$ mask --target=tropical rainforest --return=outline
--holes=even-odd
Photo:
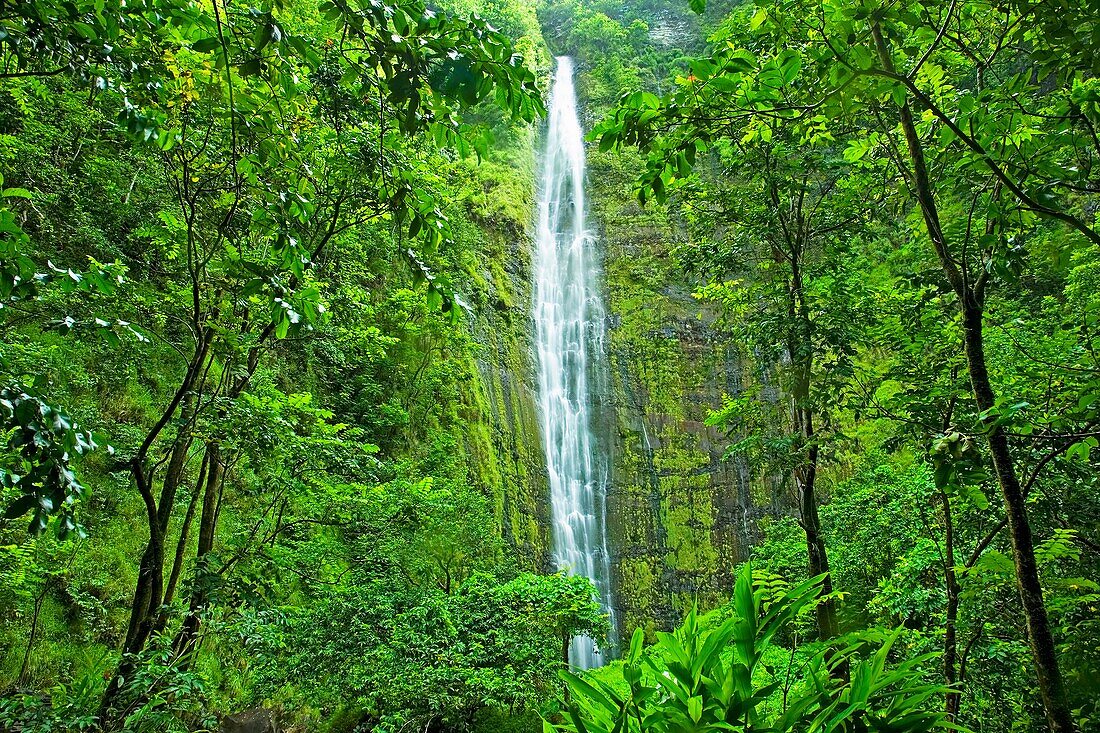
[[[0,730],[270,733],[643,733],[827,731],[1100,732],[1100,0],[255,0],[0,0]],[[587,159],[586,202],[601,337],[587,345],[591,431],[600,460],[608,597],[559,561],[539,390],[533,265],[549,92],[560,57],[571,57]],[[569,664],[574,637],[594,639],[600,665]]]

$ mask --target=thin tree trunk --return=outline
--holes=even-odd
[[[207,567],[208,561],[206,557],[213,547],[220,514],[226,467],[219,445],[216,441],[209,441],[203,461],[209,461],[208,474],[200,519],[195,565],[196,579],[187,615],[181,628],[174,641],[174,647],[181,659],[180,665],[187,668],[191,663],[201,621],[201,613],[208,600],[208,578],[212,577]],[[274,331],[274,326],[269,323],[259,335],[256,344],[249,350],[245,372],[232,384],[226,395],[231,399],[236,399],[248,385],[259,364],[261,347]]]
[[[143,461],[134,459],[132,472],[137,486],[145,504],[149,529],[149,539],[139,567],[139,575],[134,599],[131,606],[131,617],[119,664],[104,693],[98,714],[100,727],[106,730],[113,730],[115,722],[112,718],[112,711],[125,681],[131,677],[138,653],[143,650],[150,633],[152,624],[150,609],[159,606],[160,594],[163,584],[163,537],[157,516],[155,501],[150,486],[150,476],[141,468]]]
[[[569,653],[572,638],[568,633],[563,633],[561,650],[563,670],[570,670]],[[563,682],[563,696],[566,703],[570,703],[570,693],[568,684]]]
[[[811,577],[823,574],[822,592],[827,598],[817,605],[815,612],[819,638],[825,640],[835,638],[839,633],[834,599],[830,597],[833,591],[830,569],[825,543],[821,531],[815,487],[816,481],[818,448],[815,446],[810,448],[800,488],[800,508],[806,540],[809,573]]]
[[[945,697],[945,711],[950,722],[955,722],[959,713],[961,701],[961,694],[957,686],[959,681],[957,672],[958,658],[957,625],[960,600],[960,588],[955,570],[955,556],[953,515],[948,495],[941,491],[940,495],[945,524],[944,547],[944,567],[947,601],[945,629],[943,667],[945,684],[949,689]]]
[[[791,249],[790,255],[791,277],[789,292],[789,314],[795,330],[790,336],[788,347],[794,374],[792,390],[794,430],[802,437],[802,448],[805,452],[803,463],[795,468],[793,476],[798,492],[799,508],[806,541],[809,573],[811,577],[823,575],[822,591],[825,597],[816,607],[815,614],[819,639],[824,640],[835,638],[839,633],[835,601],[831,596],[833,589],[827,551],[822,533],[816,494],[816,482],[819,460],[819,451],[810,394],[813,364],[812,325],[805,300],[801,263],[802,245],[797,239],[789,242]]]
[[[164,595],[164,605],[170,605],[174,599],[175,592],[181,573],[190,533],[190,529],[199,499],[203,492],[207,473],[208,457],[204,454],[203,464],[200,468],[199,479],[196,483],[195,489],[190,501],[182,524],[171,571]]]
[[[189,437],[179,436],[174,444],[163,482],[156,514],[156,525],[143,553],[139,567],[138,583],[135,593],[126,640],[123,649],[123,653],[136,654],[143,650],[154,628],[163,599],[164,543],[176,495],[182,476],[191,442]]]
[[[1036,564],[1033,542],[1022,489],[1013,461],[1007,434],[998,424],[986,434],[995,473],[1001,488],[1011,536],[1018,588],[1027,624],[1028,636],[1042,700],[1051,730],[1057,733],[1068,733],[1076,729],[1066,698]],[[946,275],[958,298],[963,321],[965,352],[972,390],[978,410],[985,411],[995,407],[996,399],[989,375],[984,347],[983,306],[980,296],[966,280],[949,252],[940,221],[937,204],[928,175],[923,148],[914,123],[911,109],[907,101],[901,108],[900,119],[910,156],[914,192],[923,214],[930,239]],[[878,22],[871,25],[877,52],[885,70],[894,73],[894,66]]]
[[[1026,510],[1025,498],[1012,459],[1008,437],[999,424],[988,433],[987,438],[995,471],[1002,491],[1012,543],[1018,587],[1027,623],[1029,640],[1048,721],[1054,732],[1074,731],[1076,727],[1065,698],[1064,685],[1059,666],[1038,572],[1032,534]],[[966,348],[972,385],[978,407],[983,411],[993,408],[996,402],[986,367],[980,310],[969,308],[964,311],[964,326],[966,330]]]
[[[41,592],[35,598],[29,635],[17,681],[17,686],[23,686],[27,684],[28,680],[29,664],[32,651],[38,635],[40,613],[49,589],[48,578],[43,580]]]
[[[207,365],[214,334],[213,328],[207,328],[179,386],[160,417],[147,434],[131,463],[131,472],[146,509],[149,538],[142,555],[127,631],[118,668],[104,692],[99,711],[100,726],[109,727],[112,722],[108,718],[123,681],[131,675],[135,655],[143,651],[156,624],[163,595],[164,543],[177,489],[181,480],[191,442],[187,423],[198,402],[193,390],[204,382],[203,370]],[[153,490],[155,470],[148,466],[148,458],[155,442],[179,410],[186,418],[175,439],[158,502]]]
[[[962,680],[958,651],[958,620],[961,590],[956,573],[955,532],[954,517],[949,494],[940,488],[939,493],[944,523],[944,549],[941,557],[944,568],[946,603],[943,669],[945,685],[948,689],[945,695],[945,712],[950,723],[956,722],[961,706],[961,692],[960,687]],[[954,394],[950,399],[943,417],[942,430],[945,434],[951,427],[953,415],[957,402],[957,398]],[[956,382],[959,370],[957,366],[951,369],[951,383]]]
[[[223,482],[225,478],[225,468],[220,453],[219,445],[214,441],[206,445],[208,466],[208,474],[203,498],[195,560],[195,582],[189,606],[188,613],[174,642],[174,646],[183,666],[189,665],[189,658],[194,649],[200,624],[200,615],[207,602],[209,575],[207,556],[213,548],[215,538],[219,499]]]

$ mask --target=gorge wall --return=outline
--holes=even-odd
[[[674,249],[683,237],[680,226],[660,206],[640,206],[631,190],[636,171],[645,162],[628,153],[603,153],[588,144],[588,186],[591,227],[597,231],[607,318],[604,362],[595,366],[597,433],[611,466],[608,494],[608,521],[616,618],[626,635],[639,625],[650,633],[676,625],[693,601],[709,607],[727,598],[736,565],[745,559],[759,531],[757,519],[771,510],[766,494],[741,461],[722,458],[728,441],[704,420],[725,394],[738,394],[747,375],[735,352],[720,335],[712,314],[691,296],[694,289],[674,260]],[[467,399],[471,430],[466,439],[477,483],[493,497],[501,533],[528,567],[552,571],[548,484],[539,431],[531,310],[531,263],[537,133],[515,145],[507,165],[523,169],[522,186],[510,193],[509,213],[493,212],[479,223],[483,241],[480,261],[471,278],[469,320],[472,336],[479,345]],[[661,78],[695,22],[684,13],[665,11],[651,30],[625,9],[615,18],[574,3],[539,8],[544,33],[552,50],[577,54],[582,125],[590,131],[621,91],[616,85]],[[593,24],[603,33],[631,38],[634,48],[632,61],[606,54]],[[579,26],[575,38],[567,30]]]
[[[734,568],[745,558],[757,533],[756,520],[765,509],[754,506],[752,477],[740,461],[723,459],[727,441],[704,421],[709,411],[721,403],[722,395],[739,393],[743,378],[741,362],[718,334],[711,315],[692,296],[692,287],[677,270],[670,253],[677,241],[676,228],[660,210],[640,207],[629,193],[629,184],[613,159],[590,150],[588,179],[592,220],[603,259],[603,290],[607,311],[605,358],[595,374],[599,441],[611,460],[608,517],[616,614],[626,634],[639,625],[650,632],[672,627],[695,599],[705,607],[721,602],[732,588]],[[493,496],[501,532],[526,566],[550,571],[549,486],[540,438],[531,317],[531,243],[529,233],[511,228],[487,230],[478,296],[469,327],[479,347],[468,405],[471,429],[466,442],[478,472],[477,483]]]
[[[606,398],[609,419],[606,430],[613,463],[608,507],[617,603],[626,628],[667,629],[678,623],[693,600],[708,607],[728,597],[736,565],[746,558],[755,530],[750,474],[741,461],[723,459],[727,441],[717,430],[704,424],[709,411],[720,404],[723,394],[737,394],[741,389],[742,365],[715,330],[713,319],[691,296],[692,287],[674,265],[670,251],[678,242],[675,228],[661,212],[641,208],[630,195],[612,160],[595,154],[591,164],[592,198],[604,253],[609,317]]]

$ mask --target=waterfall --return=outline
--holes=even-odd
[[[593,436],[589,376],[603,350],[604,313],[595,284],[596,258],[593,252],[594,239],[585,222],[583,136],[577,111],[571,58],[559,57],[549,102],[549,116],[538,210],[535,263],[534,314],[538,355],[541,420],[552,497],[554,553],[558,567],[572,574],[588,576],[595,585],[603,609],[611,614],[610,560],[607,548],[605,509],[607,471]],[[592,638],[576,637],[571,645],[570,662],[582,670],[600,665],[603,661]]]

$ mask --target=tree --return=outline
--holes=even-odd
[[[821,461],[828,455],[851,371],[861,321],[859,276],[851,269],[852,252],[874,216],[860,198],[867,183],[860,171],[845,163],[829,145],[834,136],[817,131],[801,135],[773,120],[741,118],[730,104],[728,84],[697,86],[687,81],[663,99],[643,91],[624,95],[617,110],[594,131],[603,149],[635,144],[649,159],[638,190],[643,204],[650,195],[662,203],[674,195],[695,225],[696,243],[680,258],[708,282],[700,296],[723,304],[731,327],[730,341],[740,345],[747,360],[762,360],[763,379],[775,374],[790,405],[787,416],[768,416],[766,394],[747,394],[731,399],[711,417],[712,424],[742,428],[743,436],[730,451],[768,457],[765,470],[790,477],[805,535],[810,576],[824,575],[827,597],[832,593],[827,552],[819,520],[817,480]],[[825,640],[839,634],[834,599],[829,597],[817,607],[819,635]],[[691,60],[692,80],[716,69],[707,59]],[[689,178],[703,150],[711,157],[697,179]],[[790,433],[777,440],[764,437],[778,429]],[[792,70],[775,69],[780,80]]]
[[[470,150],[469,129],[462,127],[457,111],[491,98],[520,120],[532,120],[540,109],[531,74],[505,37],[482,22],[435,13],[416,0],[394,7],[375,6],[363,11],[327,2],[319,9],[339,40],[323,54],[295,29],[304,20],[300,11],[267,5],[257,13],[242,13],[226,5],[170,2],[128,7],[115,18],[100,6],[36,4],[5,13],[5,51],[17,77],[70,73],[121,96],[121,120],[136,139],[156,145],[175,205],[160,211],[161,226],[147,230],[156,246],[182,265],[180,286],[190,293],[185,310],[165,309],[175,325],[157,336],[178,350],[182,362],[178,386],[133,453],[124,457],[146,507],[149,531],[123,652],[136,655],[164,622],[167,533],[175,502],[196,438],[203,458],[195,496],[199,494],[197,563],[201,573],[213,545],[226,473],[234,460],[218,432],[203,434],[247,388],[265,350],[274,341],[308,331],[325,318],[316,268],[330,239],[375,218],[391,217],[433,247],[447,237],[445,222],[429,192],[419,188],[400,151],[402,136],[426,131],[440,143]],[[177,638],[177,649],[185,655],[193,645],[205,596],[202,581],[195,583],[190,612]],[[13,273],[26,270],[18,250],[6,252]],[[111,684],[103,701],[104,715],[110,709],[118,684]],[[313,72],[316,93],[308,93],[300,79]],[[125,64],[128,53],[144,59],[140,67]],[[125,658],[116,681],[128,677]],[[310,120],[314,103],[321,115]]]
[[[1007,422],[1019,420],[1019,403],[996,394],[985,348],[985,319],[991,287],[1009,281],[1022,253],[1019,238],[1041,226],[1063,226],[1071,249],[1076,235],[1095,244],[1100,238],[1077,204],[1080,194],[1094,188],[1095,114],[1086,84],[1076,77],[1076,59],[1058,71],[1050,62],[1061,46],[1048,40],[1047,27],[1035,7],[997,6],[997,13],[975,3],[887,5],[875,3],[827,4],[811,3],[763,3],[751,16],[735,14],[712,39],[718,50],[692,67],[692,75],[680,83],[688,90],[718,89],[728,101],[720,113],[701,105],[655,100],[648,115],[628,102],[612,127],[604,129],[604,143],[651,141],[670,124],[700,127],[746,121],[780,120],[809,142],[857,119],[868,128],[867,138],[854,140],[845,156],[856,162],[874,149],[892,161],[922,219],[923,234],[936,255],[958,306],[973,400],[982,420],[976,430],[985,442],[1002,494],[1036,673],[1050,723],[1054,730],[1073,730],[1035,561],[1034,542]],[[658,194],[693,164],[699,146],[691,134],[684,134],[647,179]],[[948,227],[941,216],[946,202],[971,211],[964,227]],[[1087,419],[1071,432],[1049,431],[1050,440],[1092,434]],[[1028,49],[1022,67],[1004,56],[1016,41]]]
[[[401,478],[377,487],[329,486],[316,512],[333,520],[340,542],[323,536],[275,538],[286,560],[275,567],[289,567],[309,578],[302,590],[312,600],[284,617],[259,608],[247,613],[240,624],[254,641],[263,690],[283,690],[288,681],[306,680],[303,685],[323,705],[344,705],[355,720],[373,720],[381,725],[466,726],[485,709],[521,714],[538,712],[555,693],[562,648],[577,633],[603,637],[608,627],[588,578],[561,575],[543,576],[514,572],[500,538],[484,533],[485,498],[463,487],[460,479],[412,483]],[[439,530],[445,524],[452,539],[481,530],[480,551],[467,556],[461,583],[441,570],[433,561],[444,539]],[[327,577],[315,577],[319,557],[327,558],[329,572],[343,579],[337,586]],[[464,542],[472,550],[478,542]]]
[[[722,303],[731,330],[729,341],[739,345],[747,362],[759,361],[762,377],[756,387],[729,401],[710,420],[740,434],[730,452],[745,454],[767,475],[788,475],[794,488],[801,526],[805,532],[809,576],[823,575],[826,598],[817,608],[819,637],[829,639],[839,635],[828,557],[819,517],[817,480],[821,463],[827,462],[839,438],[838,421],[851,375],[863,299],[858,279],[848,264],[864,223],[860,204],[853,200],[858,175],[829,159],[829,152],[803,151],[781,131],[768,129],[762,136],[739,128],[716,130],[705,140],[718,154],[723,173],[679,195],[701,231],[697,245],[682,256],[711,281],[699,292],[702,298]],[[789,404],[785,414],[774,415],[765,388],[775,376]],[[744,180],[748,183],[725,187],[720,180]]]
[[[325,247],[335,235],[389,214],[435,245],[447,234],[433,201],[401,165],[398,136],[429,129],[441,140],[462,140],[453,105],[472,105],[491,95],[524,119],[536,113],[530,74],[502,36],[481,25],[436,15],[414,2],[387,13],[380,8],[362,13],[331,6],[324,13],[347,31],[342,42],[322,57],[274,15],[235,15],[216,6],[196,17],[187,46],[165,48],[167,84],[141,106],[164,123],[156,133],[178,208],[161,216],[166,226],[154,236],[185,251],[191,303],[185,319],[194,340],[179,387],[131,460],[135,482],[147,506],[150,533],[123,653],[136,654],[162,623],[165,536],[182,473],[201,421],[224,413],[223,401],[240,399],[270,342],[307,331],[325,316],[314,265],[323,261]],[[206,596],[209,553],[213,548],[226,473],[235,458],[226,452],[226,439],[216,431],[204,439],[196,564],[199,576],[193,587],[189,611],[175,642],[177,653],[187,658],[193,649]],[[323,111],[332,116],[333,128],[296,129],[312,100],[297,89],[298,74],[314,66]],[[151,454],[165,426],[178,419],[184,427],[176,431],[157,500]],[[386,143],[378,157],[368,152],[373,139]],[[113,684],[103,699],[105,716],[116,690]],[[116,679],[125,678],[125,662]]]

